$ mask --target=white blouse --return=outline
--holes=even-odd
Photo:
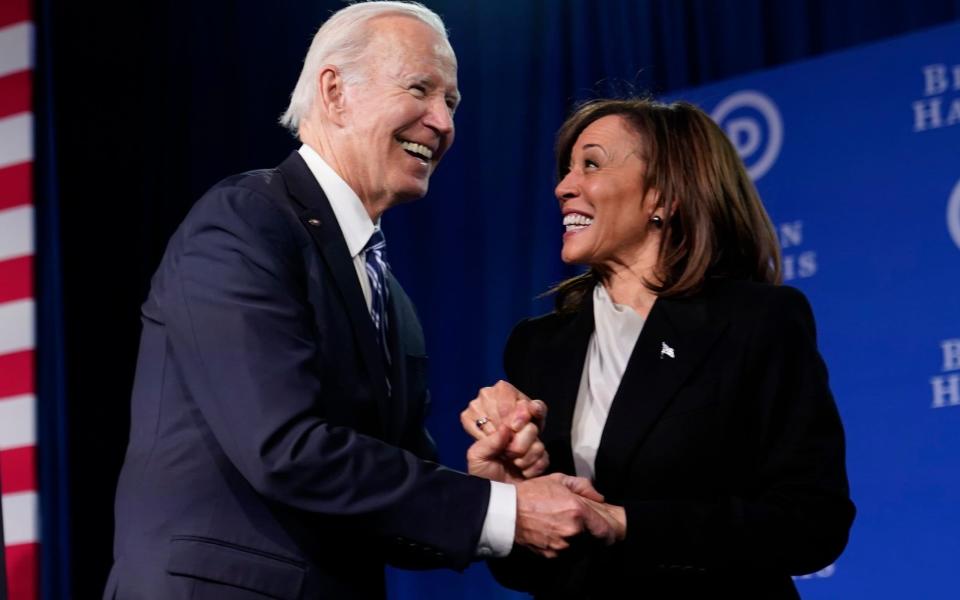
[[[595,328],[588,345],[573,417],[571,440],[576,475],[593,479],[595,474],[595,459],[612,401],[616,393],[634,347],[643,327],[645,320],[630,307],[614,303],[601,283],[597,283],[593,293],[593,304]]]

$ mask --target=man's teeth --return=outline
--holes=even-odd
[[[407,151],[427,160],[433,159],[433,151],[427,146],[413,142],[400,140],[400,146]]]
[[[594,218],[577,213],[569,213],[563,217],[563,224],[567,231],[578,231],[592,224]]]

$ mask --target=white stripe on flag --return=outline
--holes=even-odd
[[[34,232],[33,221],[34,209],[30,204],[0,211],[0,261],[34,254],[34,241],[33,236]]]
[[[33,143],[32,135],[33,119],[31,113],[21,113],[0,119],[0,168],[23,162],[31,161],[33,157]]]
[[[32,68],[33,32],[33,24],[28,22],[23,22],[0,29],[0,76]]]
[[[35,445],[36,441],[35,408],[35,396],[31,394],[3,398],[0,398],[0,450],[5,450]]]
[[[36,491],[28,491],[2,495],[2,512],[5,542],[8,546],[18,544],[38,542],[38,497]]]
[[[25,299],[0,304],[0,354],[16,352],[34,348],[34,301],[30,299]]]

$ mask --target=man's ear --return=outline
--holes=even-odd
[[[317,101],[328,121],[338,125],[343,125],[343,116],[345,105],[345,84],[338,68],[331,65],[324,65],[319,71],[317,79],[318,92]]]

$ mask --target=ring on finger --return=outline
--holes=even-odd
[[[485,416],[481,416],[480,418],[476,419],[475,423],[477,428],[482,431],[484,425],[486,425],[490,420],[489,418]]]

